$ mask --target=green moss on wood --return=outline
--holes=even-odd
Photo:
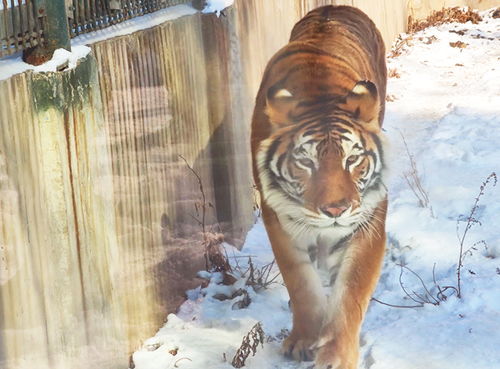
[[[60,72],[32,73],[31,78],[31,88],[35,110],[41,112],[54,108],[63,112],[71,106],[81,106],[88,102],[89,97],[92,92],[92,84],[96,83],[95,72],[96,67],[94,58],[90,55],[81,60],[78,66],[71,70]]]

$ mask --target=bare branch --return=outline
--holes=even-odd
[[[479,193],[476,198],[469,215],[467,218],[467,222],[464,231],[462,235],[459,239],[460,249],[456,274],[457,274],[457,297],[460,298],[461,296],[461,270],[463,266],[464,251],[464,245],[466,237],[473,224],[480,224],[478,220],[474,216],[477,210],[480,199],[484,194],[484,192],[488,184],[492,181],[492,185],[496,187],[497,181],[497,176],[495,172],[492,172],[481,185]],[[458,224],[459,220],[457,220],[457,231],[458,229]]]
[[[405,138],[401,131],[399,131],[403,141],[405,147],[406,153],[409,159],[410,163],[410,170],[403,173],[403,177],[417,199],[420,207],[427,208],[429,209],[431,217],[435,218],[433,211],[427,191],[424,188],[421,181],[421,177],[418,170],[414,157],[411,153]]]
[[[371,300],[375,301],[383,305],[384,305],[396,308],[420,308],[424,306],[423,303],[418,305],[396,305],[384,302],[374,297],[372,297]]]
[[[205,224],[206,206],[207,206],[206,202],[206,198],[201,178],[198,174],[182,155],[178,155],[185,163],[189,170],[193,173],[197,180],[199,185],[199,189],[202,197],[202,218],[201,222],[202,230],[203,234],[205,234]]]
[[[405,268],[415,276],[417,277],[424,289],[426,293],[426,295],[433,299],[435,305],[439,305],[439,301],[435,299],[428,289],[426,285],[420,276],[414,271],[408,267],[400,264],[401,268]],[[432,303],[430,300],[428,301]]]

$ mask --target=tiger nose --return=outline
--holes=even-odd
[[[348,207],[344,205],[330,204],[328,205],[322,206],[320,209],[324,214],[331,218],[338,217],[345,212],[348,208]]]

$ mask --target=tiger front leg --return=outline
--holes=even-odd
[[[332,293],[328,299],[326,317],[318,341],[315,346],[317,350],[315,362],[315,369],[356,369],[359,355],[359,336],[361,325],[371,297],[379,277],[385,249],[385,235],[384,224],[387,202],[383,201],[375,211],[372,222],[366,231],[358,231],[353,236],[346,250],[333,285]]]
[[[286,356],[298,361],[310,361],[314,360],[314,353],[313,346],[317,342],[321,329],[324,316],[326,298],[314,292],[313,286],[316,286],[316,278],[311,275],[311,272],[315,273],[309,261],[305,261],[300,265],[297,264],[294,272],[295,278],[286,277],[282,270],[291,301],[291,307],[293,318],[293,327],[289,336],[284,340],[282,348],[282,353]]]
[[[314,353],[311,348],[318,338],[324,317],[326,298],[322,291],[320,279],[311,261],[307,252],[294,247],[293,241],[283,229],[274,211],[263,203],[262,209],[264,221],[271,243],[275,257],[286,286],[289,293],[293,318],[293,327],[289,337],[284,340],[282,350],[285,355],[299,361],[310,361],[314,359]]]

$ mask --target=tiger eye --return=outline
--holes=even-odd
[[[302,159],[298,159],[298,163],[299,163],[303,166],[311,168],[314,168],[314,163],[311,159],[303,158]]]
[[[349,156],[346,160],[346,165],[349,166],[353,164],[358,160],[360,156],[358,155],[353,155]]]

